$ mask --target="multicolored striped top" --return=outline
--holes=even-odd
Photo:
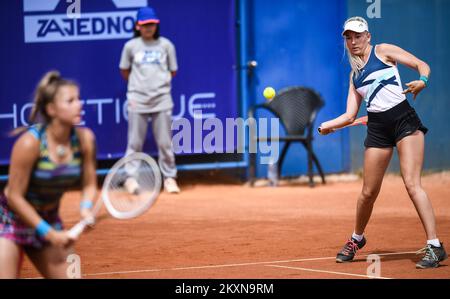
[[[25,197],[29,202],[35,206],[43,206],[57,202],[60,200],[65,191],[79,187],[81,182],[81,169],[82,159],[79,141],[74,127],[71,133],[71,147],[73,154],[72,160],[67,163],[55,163],[50,159],[47,140],[46,126],[40,125],[33,125],[28,131],[40,141],[40,155],[32,171],[28,188]]]

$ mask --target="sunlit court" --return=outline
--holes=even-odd
[[[250,187],[224,177],[221,181],[201,176],[198,181],[186,180],[186,184],[181,185],[183,191],[175,200],[171,195],[161,194],[155,206],[140,218],[124,221],[115,220],[104,211],[99,215],[106,218],[94,229],[86,233],[75,246],[81,261],[82,278],[156,278],[201,279],[208,278],[223,279],[227,278],[288,279],[317,278],[331,279],[398,278],[448,278],[450,274],[447,261],[438,269],[423,272],[414,268],[414,264],[421,258],[415,252],[424,245],[419,241],[424,237],[413,206],[401,184],[401,178],[391,174],[386,180],[367,233],[371,243],[359,253],[354,263],[340,264],[335,263],[335,254],[340,248],[344,232],[352,225],[354,214],[354,201],[351,196],[360,191],[361,179],[341,182],[333,182],[310,189],[304,181],[283,181],[279,187]],[[448,199],[450,175],[446,173],[425,176],[424,185],[432,196],[437,218],[444,242],[448,241],[450,228]],[[79,194],[75,192],[64,196],[61,214],[69,226],[73,224],[80,218],[76,210]],[[27,260],[20,276],[29,278],[41,277]],[[368,256],[373,254],[378,255],[381,263],[377,266]]]

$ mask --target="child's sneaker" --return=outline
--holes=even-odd
[[[129,177],[125,180],[124,185],[125,189],[131,194],[133,194],[135,195],[139,194],[139,185],[135,178],[131,177]]]
[[[164,188],[166,192],[171,193],[180,193],[180,189],[177,184],[176,180],[173,178],[166,178],[164,181]]]

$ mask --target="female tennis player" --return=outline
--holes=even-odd
[[[336,262],[347,262],[353,260],[356,252],[366,244],[366,240],[363,234],[372,212],[374,203],[379,193],[384,175],[393,153],[393,147],[397,147],[402,177],[408,193],[419,215],[427,237],[427,246],[422,250],[425,254],[422,260],[415,265],[421,269],[438,267],[440,262],[447,258],[444,247],[437,237],[434,212],[430,201],[421,185],[421,173],[424,155],[424,136],[428,131],[406,99],[405,94],[412,93],[415,98],[427,86],[430,69],[428,65],[413,55],[395,45],[387,44],[371,45],[371,36],[366,20],[360,17],[352,17],[345,21],[343,34],[352,71],[351,72],[346,112],[335,119],[322,123],[318,131],[325,135],[336,129],[349,124],[356,118],[362,99],[366,102],[368,117],[368,128],[365,144],[363,187],[357,202],[356,225],[352,235],[343,248],[337,255]],[[403,90],[397,66],[398,62],[419,72],[420,78],[406,84],[407,89]]]
[[[30,116],[31,126],[18,138],[13,147],[9,166],[9,179],[4,191],[0,196],[0,278],[18,278],[24,251],[40,273],[47,278],[67,278],[67,256],[73,252],[73,242],[64,230],[58,212],[61,197],[66,190],[82,185],[82,199],[80,207],[82,218],[91,217],[90,209],[97,190],[95,167],[95,135],[87,128],[74,127],[81,121],[81,103],[79,99],[79,89],[76,83],[62,78],[59,73],[54,71],[46,74],[39,83],[35,92],[34,106]]]

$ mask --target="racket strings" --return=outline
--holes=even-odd
[[[113,208],[120,212],[130,212],[141,209],[149,203],[149,199],[153,202],[159,192],[158,187],[160,179],[156,175],[160,173],[155,174],[154,166],[143,160],[138,161],[134,160],[128,163],[123,165],[112,179],[107,189],[108,191],[108,196]],[[137,192],[131,193],[125,188],[124,183],[129,178],[134,179],[137,184]]]

